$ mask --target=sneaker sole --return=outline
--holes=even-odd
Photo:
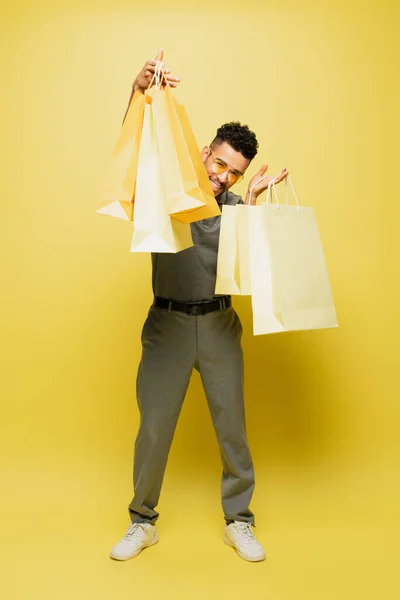
[[[266,559],[266,555],[265,554],[261,556],[254,557],[250,557],[241,553],[230,539],[225,536],[224,535],[223,541],[229,546],[235,549],[239,557],[243,559],[244,560],[251,562],[260,562],[265,560]]]
[[[116,555],[111,552],[110,554],[110,558],[114,560],[121,561],[125,561],[133,558],[139,555],[144,549],[152,546],[159,542],[159,539],[158,534],[156,538],[146,544],[141,548],[135,552],[129,555],[125,556]]]

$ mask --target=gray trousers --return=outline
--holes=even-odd
[[[180,312],[151,307],[142,332],[142,357],[137,376],[137,396],[140,413],[140,425],[135,444],[134,467],[134,497],[129,507],[132,522],[146,522],[155,523],[159,515],[154,509],[158,503],[169,452],[178,419],[193,369],[197,368],[201,377],[218,442],[223,465],[222,484],[222,504],[226,522],[236,520],[254,523],[254,517],[249,507],[254,487],[254,471],[246,434],[243,388],[243,358],[241,344],[242,327],[238,316],[232,307],[198,316],[193,316]]]

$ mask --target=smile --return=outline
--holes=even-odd
[[[221,189],[223,187],[221,183],[218,181],[213,180],[215,179],[210,178],[210,182],[211,182],[213,188],[216,189]]]

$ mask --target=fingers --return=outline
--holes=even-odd
[[[165,69],[163,73],[164,75],[162,82],[162,87],[164,87],[168,84],[169,86],[174,88],[177,87],[178,83],[180,82],[180,78],[175,76],[171,75],[169,69]]]
[[[156,66],[158,62],[154,60],[152,61],[147,61],[143,69],[143,75],[152,77],[154,75]],[[170,83],[176,83],[180,81],[180,78],[175,76],[171,75],[171,70],[162,62],[161,68],[164,74]]]
[[[286,168],[284,168],[279,175],[276,180],[277,184],[278,183],[284,180],[287,176],[289,174]]]
[[[276,183],[278,183],[287,177],[288,173],[287,169],[285,167],[279,174],[272,178],[272,180]]]
[[[155,72],[155,68],[157,64],[158,61],[152,60],[150,60],[146,62],[143,68],[143,72],[151,72],[152,74]]]
[[[162,61],[163,57],[163,50],[161,47],[158,51],[156,56],[155,59],[156,63],[158,61]]]
[[[156,66],[159,61],[155,60],[147,60],[143,68],[143,72],[150,72],[153,74],[154,74]],[[167,66],[162,63],[161,62],[161,67],[164,71],[166,67]]]
[[[165,87],[166,81],[171,88],[176,88],[181,79],[171,74],[171,70],[162,62],[163,56],[163,50],[159,49],[155,58],[155,59],[146,61],[141,71],[136,78],[133,85],[136,91],[144,91],[149,88],[152,84],[156,69],[157,64],[160,64],[163,77],[162,87]]]
[[[260,169],[259,173],[261,176],[265,174],[268,169],[268,165],[266,164],[264,164]]]
[[[177,87],[178,83],[180,82],[180,78],[173,76],[166,76],[165,78],[168,82],[168,84],[172,87]]]

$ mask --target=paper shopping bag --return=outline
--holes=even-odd
[[[319,329],[338,327],[337,318],[323,250],[313,209],[308,207],[285,205],[280,205],[277,198],[277,203],[249,207],[249,257],[254,331],[255,335],[285,331]]]
[[[102,214],[106,214],[118,218],[133,221],[133,207],[135,190],[137,167],[145,104],[145,96],[140,93],[135,93],[130,104],[119,138],[113,153],[110,168],[106,178],[105,191],[105,198],[113,201],[95,212]]]
[[[240,284],[241,295],[251,295],[251,290],[250,258],[249,255],[249,237],[251,234],[249,226],[249,215],[252,207],[245,204],[236,206],[237,234],[238,260],[239,264]]]
[[[249,295],[251,291],[249,261],[248,238],[249,233],[248,222],[248,215],[250,207],[243,205],[224,205],[222,209],[217,268],[217,276],[215,294],[222,294]]]
[[[142,133],[138,160],[136,184],[135,199],[134,232],[131,245],[131,252],[170,252],[175,253],[193,245],[190,226],[170,218],[168,211],[161,170],[159,149],[152,111],[152,103],[150,95],[146,95]]]
[[[177,106],[171,94],[169,86],[167,84],[163,90],[156,86],[147,92],[152,101],[154,120],[159,147],[163,180],[169,213],[175,219],[188,223],[212,216],[219,215],[220,211],[210,185],[203,184],[204,192],[199,182],[199,178],[191,156],[180,119],[184,124],[186,135],[188,135],[188,124],[182,110],[179,110],[179,119]],[[193,144],[190,139],[191,148]]]
[[[206,169],[201,157],[199,149],[184,106],[180,104],[174,99],[175,106],[177,114],[187,147],[197,176],[198,188],[194,188],[192,192],[196,198],[204,201],[204,206],[194,209],[192,216],[199,220],[221,215],[220,209],[216,201]],[[174,215],[175,217],[184,220],[185,215],[180,216]]]

